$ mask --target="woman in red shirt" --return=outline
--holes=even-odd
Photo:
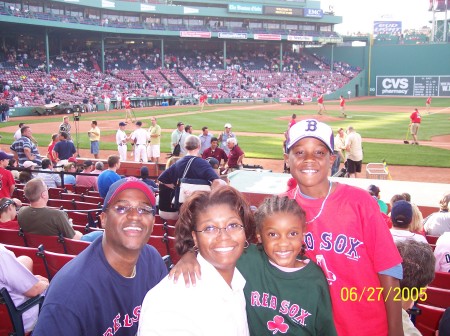
[[[2,198],[0,201],[0,228],[5,229],[10,229],[19,230],[19,226],[17,220],[16,221],[17,209],[22,205],[21,201],[15,198],[12,199],[8,198]]]

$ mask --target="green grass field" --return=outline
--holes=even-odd
[[[334,129],[351,125],[365,138],[395,139],[400,140],[398,144],[363,143],[364,151],[364,162],[380,162],[384,159],[391,165],[403,165],[437,167],[450,167],[450,150],[420,146],[403,145],[402,141],[406,135],[409,123],[409,114],[396,112],[395,107],[412,107],[419,107],[423,117],[418,140],[430,140],[433,136],[450,134],[450,115],[439,113],[427,115],[424,108],[424,98],[370,98],[362,100],[349,100],[347,106],[353,109],[358,106],[364,106],[364,112],[351,111],[352,119],[341,119],[327,123]],[[285,130],[288,122],[287,118],[294,112],[301,116],[308,115],[315,118],[317,110],[316,104],[309,104],[293,109],[289,104],[279,104],[272,110],[267,110],[266,106],[260,105],[265,109],[237,109],[240,107],[253,106],[253,104],[246,105],[222,105],[205,107],[205,111],[218,109],[222,111],[206,113],[188,114],[199,109],[195,106],[167,108],[155,107],[135,112],[138,119],[158,114],[158,124],[164,129],[173,129],[178,121],[193,125],[195,134],[200,134],[202,126],[208,126],[211,132],[216,135],[223,129],[223,125],[228,122],[233,125],[233,131],[242,132],[269,133],[280,134],[280,137],[256,136],[238,136],[240,146],[246,152],[246,157],[278,159],[282,159],[282,134]],[[101,129],[101,120],[121,120],[124,112],[109,112],[111,113],[82,114],[82,120],[98,120]],[[61,122],[61,115],[52,117],[34,117],[25,122],[29,124],[55,122]],[[450,106],[450,99],[440,98],[434,98],[432,104],[433,109],[440,107],[444,110]],[[170,132],[163,132],[161,152],[169,152]],[[12,134],[0,131],[2,144],[8,144],[12,142]],[[79,143],[80,148],[89,148],[89,142],[86,134],[80,134]],[[49,134],[36,134],[34,134],[40,144],[49,143]],[[117,149],[114,142],[108,143],[103,141],[100,149]],[[370,111],[370,106],[379,107],[387,107],[385,112]],[[12,117],[10,122],[1,124],[2,126],[17,125]],[[327,111],[330,116],[338,117],[339,111]],[[145,128],[150,125],[149,119],[142,119]],[[103,131],[102,135],[115,134],[115,131]],[[50,134],[57,130],[48,130]],[[177,116],[172,115],[179,112]]]

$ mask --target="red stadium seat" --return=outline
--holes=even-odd
[[[24,232],[24,237],[27,247],[33,247],[37,248],[43,245],[46,250],[58,253],[67,253],[66,248],[64,242],[64,238],[61,236],[50,236],[33,234]]]
[[[84,200],[84,196],[83,194],[67,193],[61,193],[60,195],[62,200],[73,200],[77,202],[83,202]]]
[[[16,257],[21,256],[27,256],[31,258],[33,262],[33,274],[38,275],[42,275],[40,276],[46,277],[48,276],[43,260],[38,255],[38,248],[27,247],[10,245],[4,245],[6,248],[14,253]]]
[[[27,301],[18,306],[15,305],[7,289],[5,287],[0,289],[0,301],[1,305],[0,310],[0,335],[6,335],[21,336],[25,334],[22,316],[24,312],[37,305],[41,306],[44,296],[39,295],[33,298],[28,299]]]
[[[23,234],[20,230],[0,229],[0,243],[5,244],[20,246],[26,246],[26,244],[24,239]]]
[[[92,187],[78,186],[75,185],[74,188],[75,193],[78,194],[87,194],[88,192],[93,190],[93,188]]]
[[[159,236],[151,235],[148,241],[148,244],[151,245],[156,248],[156,249],[160,254],[161,256],[170,255],[169,251],[169,247],[167,242],[164,236]]]
[[[77,202],[75,202],[75,206],[74,210],[93,210],[102,208],[100,203]]]
[[[103,204],[104,199],[101,197],[97,196],[83,195],[83,201],[86,202],[98,204]]]
[[[427,298],[423,303],[431,306],[438,307],[446,309],[446,308],[450,307],[450,289],[445,289],[432,287],[428,287],[426,292]]]
[[[423,304],[417,304],[417,306],[422,312],[416,316],[416,320],[415,325],[417,329],[421,332],[423,336],[435,336],[435,331],[438,330],[439,322],[445,310],[446,309],[431,306]]]
[[[66,248],[67,254],[73,255],[77,255],[90,246],[89,242],[65,238],[64,240]]]
[[[88,216],[88,214],[84,212],[69,211],[65,212],[67,213],[70,219],[72,219],[72,223],[76,225],[83,225],[83,226],[89,223]]]
[[[48,279],[51,280],[62,267],[70,261],[75,258],[75,255],[62,254],[46,251],[42,245],[39,247],[40,253],[39,255],[44,261],[48,275]]]
[[[435,277],[433,281],[428,285],[431,287],[435,287],[439,288],[446,289],[450,290],[450,273],[442,272],[435,272]]]
[[[48,191],[50,200],[51,199],[58,199],[62,198],[60,197],[61,193],[67,192],[66,191],[66,190],[62,188],[49,188]]]
[[[52,199],[49,199],[47,204],[49,207],[53,207],[66,210],[76,210],[75,203],[77,203],[73,200],[69,200],[57,199],[50,198]]]
[[[438,236],[426,235],[426,239],[429,244],[434,244],[435,246],[437,239],[440,237]]]
[[[166,232],[166,231],[163,224],[157,224],[155,223],[153,227],[152,235],[155,236],[163,236]]]

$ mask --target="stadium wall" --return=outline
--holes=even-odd
[[[315,53],[335,62],[343,62],[363,68],[358,81],[353,80],[339,91],[344,92],[351,91],[357,94],[356,85],[360,85],[357,96],[375,95],[390,96],[450,96],[450,44],[391,45],[384,45],[374,44],[370,50],[369,46],[362,47],[342,46],[332,46],[328,45],[314,50]],[[386,92],[384,85],[394,90]],[[336,98],[340,95],[336,93],[328,98]]]

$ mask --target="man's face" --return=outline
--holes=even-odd
[[[218,145],[218,141],[212,141],[211,144],[211,149],[215,150],[216,149]]]
[[[94,128],[97,126],[93,123],[91,123],[91,127]]]
[[[68,118],[67,117],[63,119],[63,122],[66,124],[70,123],[69,122]]]
[[[8,166],[9,160],[7,159],[3,159],[5,160],[0,160],[0,166],[4,168]]]
[[[27,128],[23,134],[23,135],[27,137],[31,137],[32,136],[32,132],[31,128]]]
[[[180,125],[177,127],[180,132],[183,131],[184,127],[183,123],[182,125]]]
[[[153,126],[157,125],[156,124],[156,119],[152,118],[151,121]]]
[[[139,214],[135,207],[122,214],[117,212],[114,207],[119,206],[126,207],[151,206],[150,202],[146,196],[142,191],[134,189],[127,189],[120,192],[110,203],[106,212],[101,214],[101,220],[105,229],[103,245],[107,245],[108,248],[118,253],[125,253],[140,251],[145,244],[147,243],[153,229],[154,221],[154,215],[143,214]]]
[[[226,133],[230,133],[231,132],[231,128],[227,127],[226,126],[225,131]]]
[[[203,130],[203,135],[206,136],[208,135],[208,129],[204,129],[206,130]]]

